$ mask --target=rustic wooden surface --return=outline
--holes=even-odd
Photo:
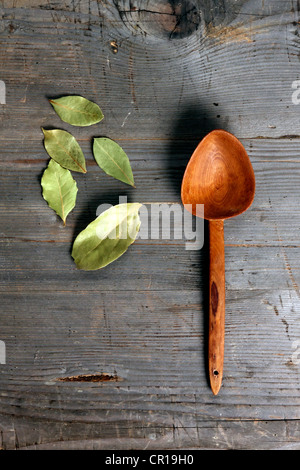
[[[6,364],[0,364],[0,447],[4,449],[300,449],[300,208],[300,156],[299,105],[292,103],[293,82],[300,79],[299,1],[289,0],[191,0],[187,1],[89,0],[0,0],[0,78],[6,85],[5,105],[0,99],[0,189],[1,293],[0,340],[6,344]],[[206,356],[207,338],[207,243],[201,251],[185,251],[184,242],[138,240],[123,257],[99,272],[79,272],[69,255],[74,238],[96,215],[98,204],[118,202],[119,195],[126,195],[130,201],[180,201],[180,183],[186,163],[202,136],[214,128],[223,128],[237,135],[248,151],[256,176],[256,198],[247,213],[225,222],[226,298],[225,356],[223,383],[219,396],[213,397],[207,378]],[[77,206],[69,216],[65,229],[41,197],[40,178],[48,160],[42,141],[41,127],[60,127],[76,135],[87,157],[87,175],[75,175],[79,189]],[[105,135],[118,141],[129,154],[136,182],[136,190],[106,176],[94,162],[91,149],[91,137]],[[100,104],[106,119],[94,127],[81,129],[62,124],[46,99],[66,94],[80,94]]]

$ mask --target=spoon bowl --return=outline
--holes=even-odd
[[[225,219],[236,216],[247,210],[252,203],[254,198],[255,186],[255,178],[253,169],[250,161],[245,149],[237,138],[231,134],[223,130],[214,130],[207,135],[200,143],[194,152],[187,166],[183,179],[181,193],[183,204],[204,204],[204,215],[205,219],[212,220]]]
[[[253,201],[255,193],[255,175],[249,158],[246,151],[241,143],[235,136],[224,130],[213,130],[199,144],[191,157],[184,174],[181,190],[181,199],[187,210],[198,216],[202,212],[197,210],[197,205],[204,204],[204,218],[209,221],[210,257],[209,290],[209,355],[208,353],[210,383],[214,395],[218,393],[222,383],[224,354],[225,310],[225,265],[224,242],[224,220],[241,214],[249,208]]]

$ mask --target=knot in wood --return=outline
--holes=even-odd
[[[117,0],[115,3],[118,9],[121,18],[124,23],[135,35],[139,34],[146,37],[165,39],[175,39],[187,37],[197,30],[201,21],[201,15],[198,3],[194,0],[176,0],[170,1],[154,0],[142,1],[136,0],[130,2],[130,8],[128,8],[128,2],[124,0]]]

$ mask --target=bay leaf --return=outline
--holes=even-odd
[[[65,225],[67,216],[75,206],[78,189],[75,181],[72,176],[70,171],[61,167],[61,166],[52,159],[50,159],[48,166],[44,172],[42,178],[41,183],[43,191],[43,196],[49,205],[61,218]]]
[[[83,173],[86,173],[86,167],[85,158],[80,146],[74,137],[69,133],[65,131],[58,129],[50,130],[46,130],[42,128],[44,135],[44,145],[46,150],[52,159],[53,159],[63,167],[67,169]]]
[[[75,126],[89,126],[99,122],[104,118],[104,116],[100,108],[96,103],[92,102],[85,98],[81,96],[74,96],[70,95],[55,99],[50,99],[49,101],[60,118],[65,122]]]
[[[99,138],[94,138],[93,151],[95,159],[100,168],[101,168],[109,175],[121,181],[134,187],[134,180],[132,172],[130,163],[128,157],[123,149],[114,141],[108,138],[103,137]]]
[[[72,252],[72,256],[78,268],[84,270],[96,270],[106,266],[121,256],[136,239],[140,226],[139,209],[142,205],[138,203],[125,203],[111,207],[102,213],[81,232],[74,241]]]

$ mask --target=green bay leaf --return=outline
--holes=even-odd
[[[102,137],[104,138],[94,138],[93,151],[95,159],[100,168],[101,168],[109,175],[129,185],[134,186],[134,180],[130,163],[128,157],[123,149],[114,141],[108,138]]]
[[[65,131],[59,129],[49,130],[42,129],[44,136],[44,145],[47,152],[50,156],[53,159],[63,167],[70,170],[79,172],[86,173],[86,167],[85,158],[80,146],[74,137],[69,133]]]
[[[74,96],[70,95],[55,99],[50,99],[49,101],[60,118],[65,122],[75,126],[89,126],[97,123],[101,121],[104,117],[103,113],[98,105],[81,96]]]
[[[139,209],[142,205],[138,203],[126,203],[113,206],[102,213],[81,232],[74,241],[72,252],[72,256],[78,268],[84,270],[96,270],[106,266],[121,256],[136,239],[140,226]]]
[[[67,216],[75,206],[78,189],[76,183],[69,170],[63,168],[52,159],[49,162],[48,166],[44,172],[42,178],[41,183],[43,191],[43,196],[49,205],[61,218],[65,224]]]

